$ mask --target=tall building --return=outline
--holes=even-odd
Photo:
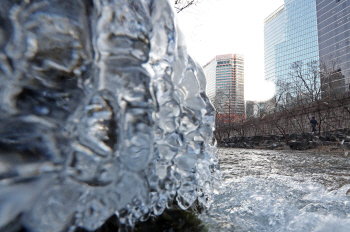
[[[321,63],[321,76],[322,90],[341,93],[349,90],[350,78],[350,4],[350,0],[316,0],[318,34],[319,50],[319,55]],[[325,71],[322,67],[322,62],[329,68]]]
[[[300,88],[303,87],[299,80],[292,75],[295,70],[295,64],[300,65],[300,70],[304,77],[311,77],[308,65],[318,66],[319,57],[318,46],[316,4],[315,0],[285,0],[283,5],[272,14],[266,18],[264,28],[265,32],[264,36],[265,50],[265,78],[275,82],[276,86],[276,99],[282,99],[292,101],[300,95]]]
[[[219,113],[227,113],[236,115],[241,116],[245,115],[244,92],[244,56],[237,54],[228,54],[224,55],[218,55],[205,65],[203,67],[204,71],[206,75],[207,83],[207,94],[211,101],[213,102]]]
[[[278,9],[265,19],[264,26],[265,24],[264,31],[264,47],[265,55],[264,53],[265,59],[265,79],[271,81],[275,82],[275,78],[276,74],[275,70],[276,64],[275,65],[276,53],[276,45],[280,44],[285,42],[285,20],[284,5],[278,8]]]
[[[206,90],[208,98],[212,101],[210,102],[214,102],[216,94],[216,68],[217,64],[216,57],[214,58],[206,64],[203,67],[204,73],[205,71],[207,85],[206,86]]]

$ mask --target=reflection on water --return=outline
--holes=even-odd
[[[216,196],[215,203],[206,215],[201,215],[201,219],[207,224],[211,231],[345,231],[350,231],[350,159],[342,154],[328,154],[304,152],[228,149],[220,149],[219,154],[223,177],[220,195]]]

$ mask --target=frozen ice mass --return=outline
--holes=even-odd
[[[205,78],[201,67],[187,54],[183,36],[176,23],[171,5],[164,0],[2,0],[0,11],[0,229],[17,222],[32,232],[74,231],[77,226],[94,231],[115,213],[122,224],[131,225],[140,220],[146,220],[150,214],[159,215],[175,201],[181,208],[186,209],[196,201],[206,207],[210,206],[214,192],[218,189],[220,172],[213,133],[214,123],[214,110],[205,93]]]

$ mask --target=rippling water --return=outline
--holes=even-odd
[[[219,149],[219,156],[223,177],[220,195],[216,196],[215,201],[208,214],[199,216],[207,225],[210,231],[324,231],[350,231],[350,159],[343,154],[333,154],[302,152],[230,149]]]

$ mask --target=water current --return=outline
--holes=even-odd
[[[339,232],[350,232],[350,159],[343,153],[332,154],[315,152],[275,151],[257,150],[219,149],[219,156],[223,177],[220,195],[216,196],[209,212],[199,217],[207,224],[210,231],[287,231],[304,232],[308,231]]]

